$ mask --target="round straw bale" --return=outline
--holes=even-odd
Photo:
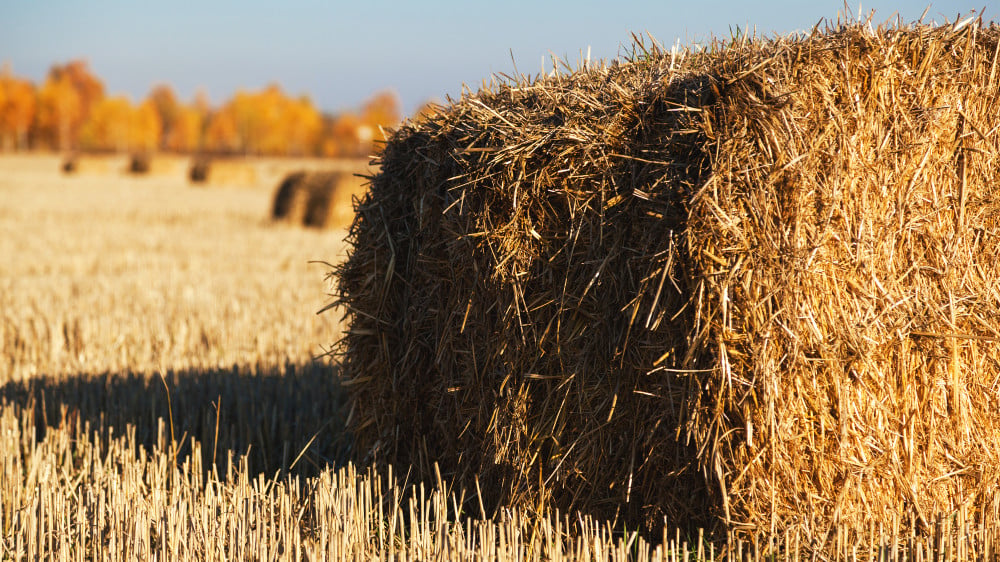
[[[307,173],[302,171],[296,171],[288,174],[281,182],[276,192],[272,208],[272,219],[299,225],[304,219],[309,198],[309,194],[304,183]]]
[[[851,24],[801,37],[738,41],[717,49],[675,53],[637,47],[634,59],[469,93],[443,111],[399,130],[389,139],[350,234],[351,257],[334,272],[349,326],[337,350],[353,401],[351,426],[361,452],[433,479],[436,465],[459,486],[482,491],[484,506],[575,509],[654,532],[664,525],[715,525],[738,534],[800,532],[821,549],[831,537],[856,545],[889,520],[918,533],[963,506],[979,521],[1000,501],[1000,405],[995,389],[1000,373],[1000,216],[1000,148],[993,130],[1000,111],[996,57],[1000,27],[878,27]]]
[[[208,179],[211,163],[210,159],[201,157],[194,159],[190,167],[189,174],[189,180],[193,183],[205,183]]]
[[[354,197],[363,193],[366,185],[365,179],[359,176],[345,172],[335,172],[326,174],[311,193],[305,218],[305,225],[321,228],[341,228],[349,226],[354,216]]]
[[[145,153],[136,153],[131,156],[130,159],[128,171],[133,174],[141,175],[148,174],[151,169],[151,161],[152,159],[150,155]]]
[[[72,174],[76,172],[78,167],[78,156],[74,154],[67,157],[63,162],[61,166],[62,172],[66,174]]]

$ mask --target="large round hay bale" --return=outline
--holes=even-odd
[[[275,195],[271,213],[272,219],[297,224],[301,224],[306,214],[307,205],[309,200],[309,193],[304,183],[307,173],[302,171],[289,173],[279,185]]]
[[[362,195],[367,184],[365,178],[344,172],[322,173],[323,175],[316,184],[316,188],[311,191],[304,225],[322,228],[343,228],[350,225],[354,217],[354,197]]]
[[[962,27],[875,29],[857,24],[793,39],[745,40],[691,54],[639,49],[635,59],[467,94],[444,111],[402,128],[388,142],[352,230],[350,259],[336,271],[349,326],[339,349],[353,404],[350,422],[361,452],[430,478],[438,462],[443,475],[469,490],[482,489],[484,504],[578,509],[628,525],[717,525],[739,533],[799,532],[815,541],[865,541],[877,527],[926,530],[937,518],[966,508],[972,521],[989,515],[1000,498],[1000,267],[1000,150],[996,131],[999,27]]]

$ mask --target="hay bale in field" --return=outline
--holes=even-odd
[[[75,153],[70,155],[62,162],[61,167],[62,172],[67,175],[86,174],[105,174],[111,172],[113,156],[104,155],[82,154]]]
[[[797,531],[816,540],[864,541],[873,526],[895,520],[918,532],[962,506],[988,517],[1000,496],[1000,291],[1000,170],[998,28],[974,24],[960,28],[843,26],[794,39],[746,40],[682,55],[647,49],[629,61],[481,90],[392,135],[351,230],[351,257],[335,271],[349,326],[338,349],[353,401],[351,424],[360,450],[431,478],[434,464],[469,490],[481,486],[486,504],[576,509],[636,526],[717,525],[739,533]]]
[[[149,154],[143,153],[132,154],[129,162],[128,173],[139,175],[144,175],[150,172],[152,165],[152,158]]]
[[[211,185],[240,186],[245,187],[255,185],[257,181],[257,172],[254,162],[241,158],[219,158],[215,159],[196,159],[192,164],[189,174],[189,178],[192,183]]]
[[[315,172],[310,176],[317,176],[310,194],[304,221],[304,225],[322,228],[343,228],[350,225],[354,216],[354,198],[363,194],[367,184],[366,179],[348,172]]]
[[[272,219],[295,224],[301,224],[304,219],[310,194],[303,183],[308,173],[301,171],[289,173],[281,182],[276,192],[272,208]]]
[[[193,183],[202,183],[207,182],[210,165],[210,159],[200,157],[194,159],[191,164],[189,171],[189,180]]]

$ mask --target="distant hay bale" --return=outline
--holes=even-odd
[[[189,180],[193,183],[203,183],[207,181],[210,164],[210,160],[208,159],[199,157],[193,160],[189,170]]]
[[[143,153],[138,153],[131,156],[128,169],[129,173],[139,175],[144,175],[149,173],[151,169],[151,164],[152,158],[149,154]]]
[[[189,173],[189,178],[192,183],[226,186],[251,186],[257,184],[257,173],[254,163],[243,158],[223,159],[208,159],[198,158],[193,161]]]
[[[71,154],[62,162],[61,167],[62,172],[67,175],[84,174],[104,174],[109,172],[111,168],[110,161],[113,157],[102,155]]]
[[[179,157],[162,154],[137,153],[130,156],[127,170],[130,174],[156,176],[163,176],[177,173],[179,164]]]
[[[305,225],[320,228],[343,228],[350,225],[354,217],[354,197],[363,194],[367,183],[364,178],[345,172],[323,172],[310,174],[316,177],[311,191],[304,222]]]
[[[288,174],[281,182],[276,192],[272,208],[272,219],[293,224],[301,224],[306,214],[307,205],[310,197],[304,183],[306,172],[300,171]]]
[[[871,530],[892,520],[919,533],[962,506],[987,519],[1000,499],[1000,267],[1000,170],[998,27],[843,27],[793,39],[745,40],[686,54],[641,49],[628,61],[483,90],[393,134],[351,229],[351,258],[335,271],[349,325],[339,350],[353,404],[351,423],[360,451],[431,478],[438,462],[443,475],[471,491],[481,487],[485,504],[577,509],[635,527],[711,525],[748,535],[784,530],[824,541],[866,542]]]

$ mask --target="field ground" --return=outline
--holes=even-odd
[[[334,369],[323,355],[342,329],[338,312],[316,313],[330,302],[326,264],[343,257],[345,231],[324,231],[274,223],[268,219],[274,188],[289,167],[320,167],[316,162],[254,162],[258,180],[254,185],[195,187],[187,183],[185,162],[147,176],[124,175],[125,159],[107,159],[97,170],[61,175],[59,157],[50,155],[0,156],[0,561],[55,556],[59,559],[261,559],[426,558],[431,553],[449,552],[448,558],[488,554],[502,558],[533,548],[529,558],[552,557],[578,541],[561,541],[569,520],[558,522],[528,541],[523,533],[543,529],[508,513],[496,523],[473,522],[445,526],[457,507],[440,488],[404,504],[402,489],[347,464],[350,444],[343,429],[344,404]],[[579,548],[609,553],[610,535],[590,524]]]
[[[108,161],[100,173],[59,174],[60,158],[50,155],[0,156],[0,560],[415,560],[712,559],[712,548],[695,537],[691,545],[672,535],[655,549],[636,536],[611,533],[607,525],[563,514],[531,519],[515,512],[462,514],[463,502],[440,481],[435,488],[406,487],[405,468],[396,468],[397,479],[346,463],[351,455],[343,397],[335,370],[323,356],[342,328],[338,312],[315,313],[329,303],[328,267],[313,261],[333,262],[344,255],[343,231],[323,231],[273,223],[268,218],[274,187],[290,166],[319,167],[319,162],[251,162],[258,172],[253,185],[194,187],[187,183],[185,162],[148,176],[122,175],[123,159]],[[928,540],[934,551],[962,560],[962,542],[943,534]],[[784,553],[798,551],[796,537],[782,537]],[[996,544],[993,529],[977,544]],[[753,555],[761,546],[745,545]],[[870,560],[873,552],[854,553]]]

